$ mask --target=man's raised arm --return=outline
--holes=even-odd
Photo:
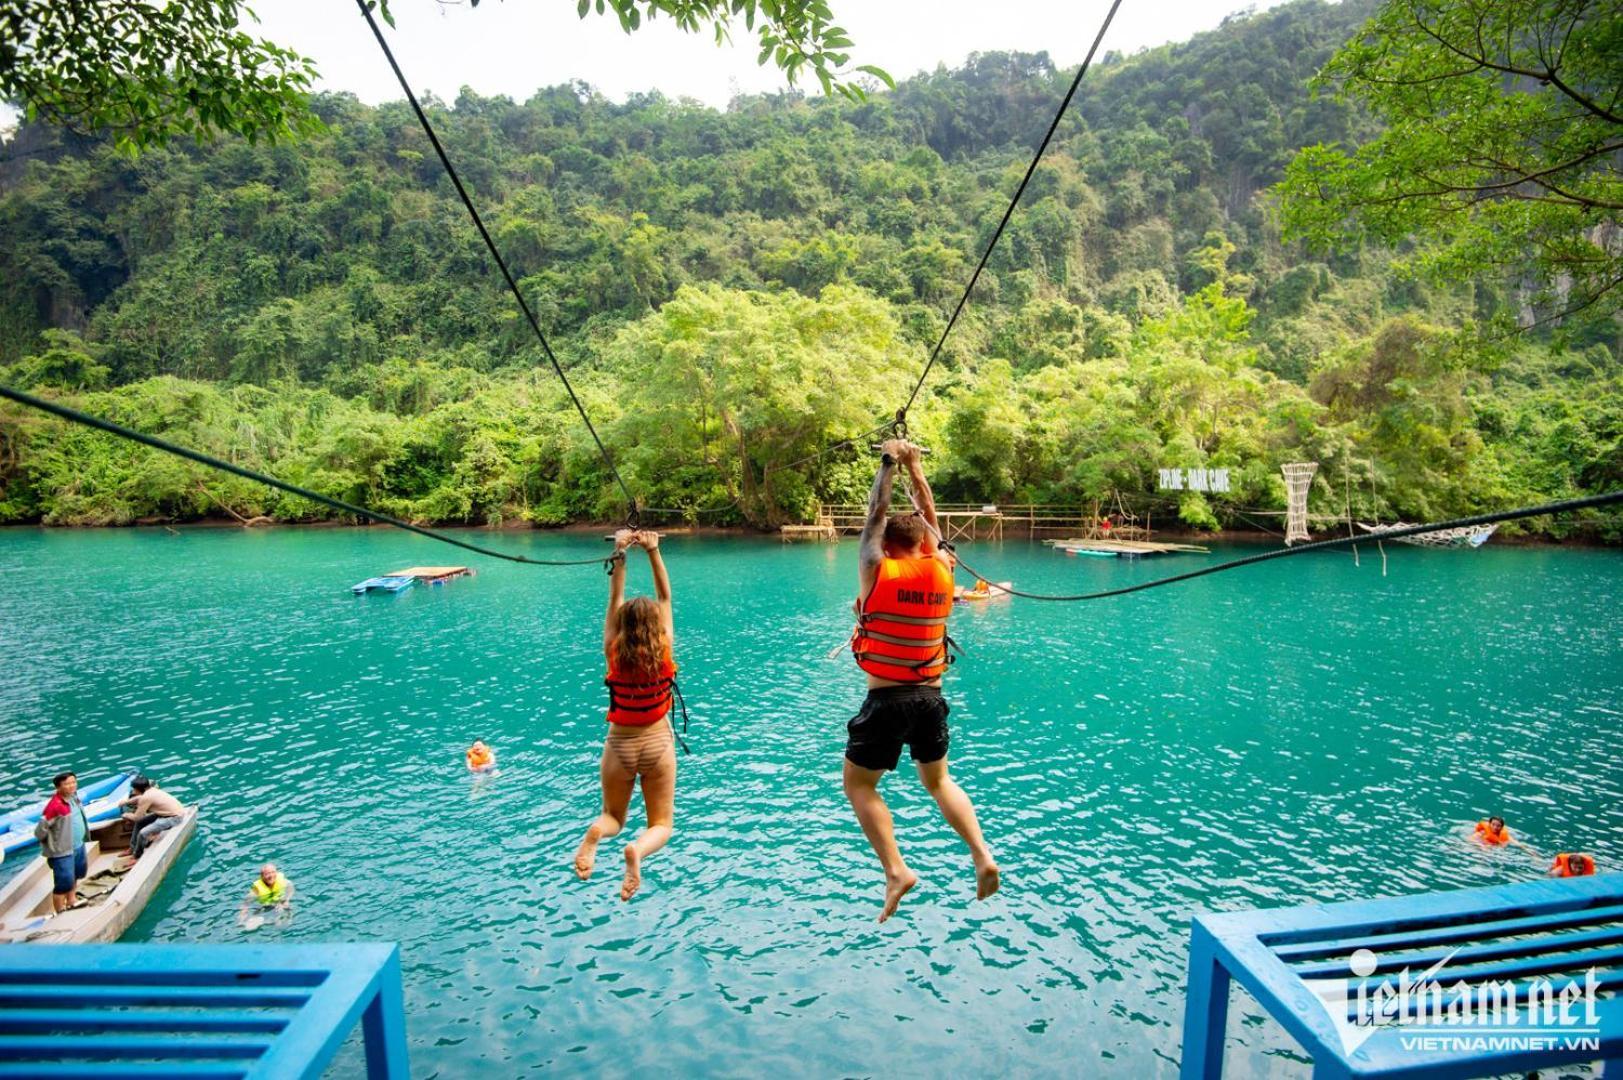
[[[922,464],[922,456],[918,447],[908,443],[902,459],[909,473],[909,481],[916,509],[928,526],[928,533],[921,546],[923,554],[930,555],[937,550],[940,531],[932,491],[926,478]]]
[[[884,558],[883,537],[891,499],[901,443],[900,440],[890,440],[882,445],[884,456],[871,491],[859,548],[861,568],[866,571],[878,567]]]

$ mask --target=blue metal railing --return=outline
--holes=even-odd
[[[1492,1076],[1588,1061],[1606,1061],[1608,1077],[1623,1071],[1623,873],[1364,901],[1195,916],[1192,924],[1181,1074],[1184,1080],[1214,1080],[1221,1075],[1230,983],[1237,980],[1313,1058],[1315,1078],[1416,1076],[1451,1078]],[[1573,1021],[1542,1027],[1525,1018],[1531,1006],[1564,993],[1574,999]],[[1455,1016],[1443,1016],[1424,996],[1435,986],[1439,999],[1460,1001]]]
[[[75,1078],[173,1077],[260,1080],[319,1076],[357,1024],[362,1026],[368,1075],[371,1080],[405,1080],[408,1074],[399,948],[392,944],[266,946],[141,944],[0,947],[0,1078],[35,1077],[68,1080]]]

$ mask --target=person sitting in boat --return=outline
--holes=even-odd
[[[45,807],[34,833],[53,875],[52,908],[57,915],[80,904],[77,894],[78,883],[87,875],[87,855],[84,842],[89,834],[89,822],[77,793],[78,787],[76,774],[68,770],[53,777],[54,794]]]
[[[574,868],[581,881],[590,878],[599,841],[617,835],[625,825],[633,789],[640,779],[648,827],[624,849],[625,870],[620,895],[627,902],[641,886],[641,862],[668,842],[673,826],[676,772],[675,733],[668,720],[677,668],[673,659],[672,592],[656,532],[621,530],[616,533],[603,642],[609,691],[608,730],[600,763],[602,810],[588,828],[574,858]],[[626,549],[635,546],[646,551],[653,577],[654,595],[624,600]]]
[[[131,844],[126,869],[139,859],[145,850],[164,832],[179,824],[185,811],[178,799],[164,791],[151,779],[143,775],[132,780],[130,791],[134,797],[124,802],[123,818],[131,823]]]
[[[474,772],[488,772],[494,770],[496,763],[494,752],[489,746],[480,740],[476,740],[471,747],[464,752],[468,769]]]
[[[1585,853],[1573,853],[1563,852],[1556,855],[1549,873],[1551,877],[1563,878],[1594,875],[1596,871],[1596,864],[1593,857]]]
[[[1489,846],[1501,846],[1512,843],[1514,839],[1506,827],[1504,819],[1498,816],[1492,816],[1484,821],[1479,821],[1475,827],[1475,835],[1478,840]]]
[[[262,918],[264,912],[271,911],[284,915],[290,912],[294,891],[294,884],[272,863],[266,863],[261,868],[258,876],[252,883],[242,906],[240,917],[246,920],[256,913]]]

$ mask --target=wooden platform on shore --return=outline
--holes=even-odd
[[[389,577],[411,577],[423,582],[432,584],[439,583],[463,576],[472,576],[474,572],[470,568],[463,566],[416,566],[390,572]]]
[[[1129,540],[1076,538],[1043,541],[1044,543],[1063,550],[1130,557],[1180,553],[1209,553],[1209,548],[1198,545]]]
[[[832,523],[823,522],[818,524],[784,525],[780,526],[780,538],[785,541],[804,539],[808,539],[824,541],[837,541],[840,535]]]

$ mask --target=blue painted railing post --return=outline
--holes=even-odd
[[[1197,916],[1191,921],[1190,966],[1184,1019],[1181,1080],[1218,1080],[1222,1073],[1224,1045],[1230,989],[1230,974],[1218,960],[1214,937]]]
[[[392,952],[379,974],[379,992],[367,1006],[362,1017],[362,1023],[368,1080],[405,1080],[409,1075],[403,997],[403,987],[399,952],[397,946]]]

